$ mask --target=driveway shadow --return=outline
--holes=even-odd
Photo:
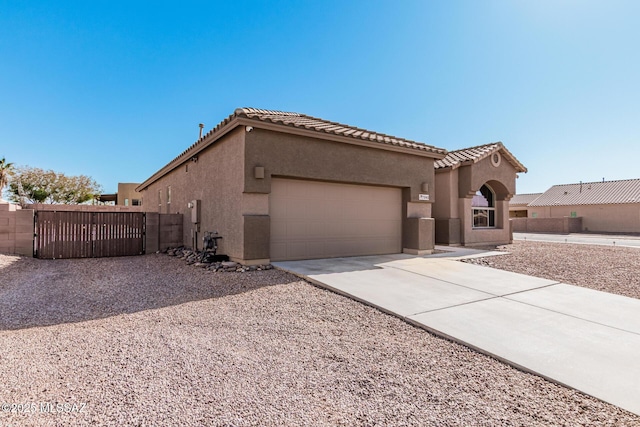
[[[260,288],[299,281],[297,277],[278,270],[273,270],[239,273],[213,273],[197,267],[188,266],[183,260],[159,254],[131,257],[58,260],[44,260],[29,258],[19,258],[15,261],[0,263],[0,330],[11,330],[84,321],[176,305],[206,299],[227,297]]]

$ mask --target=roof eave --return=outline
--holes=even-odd
[[[240,125],[238,118],[234,116],[231,116],[228,122],[210,132],[204,136],[177,157],[155,173],[136,188],[135,190],[139,192],[147,188],[152,184],[164,176],[182,165]]]
[[[243,125],[250,125],[256,128],[274,131],[332,141],[339,142],[371,148],[398,152],[425,157],[429,157],[438,160],[444,158],[447,154],[446,150],[424,145],[424,149],[409,147],[405,147],[388,143],[385,143],[336,134],[278,123],[264,121],[256,118],[243,117],[239,117],[238,122]]]
[[[145,189],[165,175],[185,163],[190,159],[211,145],[238,126],[244,126],[248,125],[257,128],[316,138],[372,148],[431,158],[438,160],[444,158],[447,154],[446,150],[426,145],[422,148],[407,147],[341,135],[279,123],[265,121],[258,118],[250,118],[245,113],[236,111],[219,125],[200,139],[138,186],[135,190],[139,192]]]

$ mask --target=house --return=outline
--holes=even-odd
[[[528,217],[528,205],[544,193],[529,193],[527,194],[515,194],[511,199],[509,203],[509,218],[524,218]]]
[[[135,189],[139,186],[139,183],[118,183],[118,190],[116,194],[101,194],[99,197],[99,201],[105,203],[111,202],[118,206],[142,206],[142,194]]]
[[[440,244],[472,246],[508,243],[511,239],[509,220],[509,201],[515,192],[517,174],[528,171],[501,142],[497,142],[449,152],[444,158],[435,161],[435,187],[436,199],[433,210],[433,216],[436,220],[435,241]]]
[[[272,261],[396,253],[425,254],[433,252],[436,224],[431,211],[438,202],[435,163],[445,159],[447,150],[422,143],[296,113],[241,107],[136,188],[144,197],[145,210],[183,214],[183,240],[185,246],[200,248],[203,233],[217,231],[222,237],[219,250],[233,260],[246,264],[258,264]],[[515,171],[525,169],[500,145],[497,170],[508,170],[494,178],[499,224],[483,227],[487,229],[504,228],[502,205],[514,192]],[[479,179],[493,175],[482,172],[485,164],[479,160],[469,181],[464,167],[460,181],[471,187]],[[486,180],[459,197],[468,202]],[[507,233],[491,236],[491,241],[508,240]],[[452,195],[444,191],[443,202]],[[508,160],[499,164],[503,155]]]
[[[560,218],[582,218],[581,230],[589,232],[634,233],[640,233],[640,179],[624,180],[594,182],[560,185],[554,185],[541,195],[527,205],[529,219]]]

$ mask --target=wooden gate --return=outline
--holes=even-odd
[[[105,257],[139,255],[144,253],[145,214],[141,212],[108,212],[36,211],[35,226],[36,237],[35,256],[39,258],[53,259],[66,258]]]

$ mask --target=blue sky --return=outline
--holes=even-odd
[[[17,164],[92,176],[109,192],[115,192],[118,182],[141,182],[197,140],[199,122],[209,130],[240,106],[294,111],[415,140],[452,150],[501,140],[530,171],[518,179],[518,193],[540,192],[555,184],[633,178],[640,178],[640,1],[539,0],[403,1],[235,1],[215,2],[63,1],[0,1],[0,155]]]

